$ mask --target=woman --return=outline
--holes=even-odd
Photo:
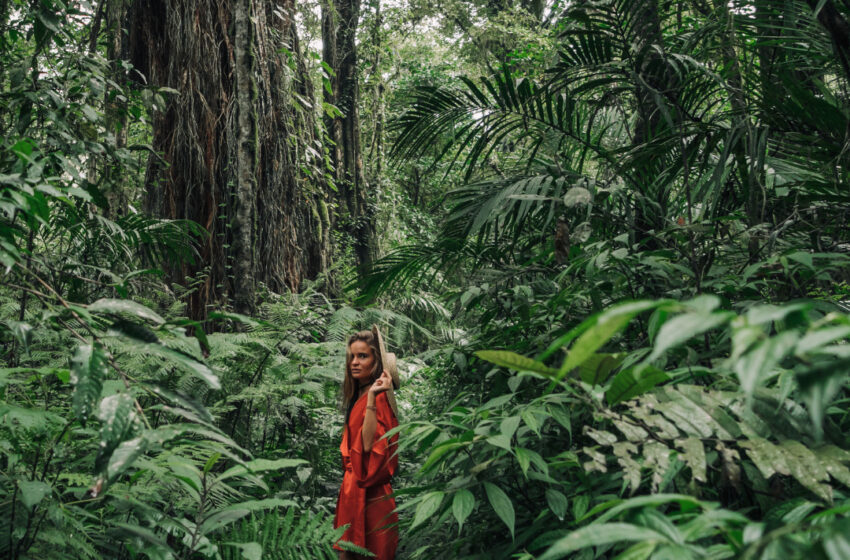
[[[385,439],[387,432],[398,425],[397,412],[393,391],[399,384],[394,354],[387,353],[376,326],[370,331],[361,331],[350,337],[347,348],[345,375],[343,386],[343,402],[346,412],[341,448],[344,473],[336,511],[334,526],[349,525],[340,540],[350,542],[375,554],[377,560],[390,560],[394,558],[398,540],[397,519],[390,481],[398,466],[396,453],[397,435]],[[335,545],[341,560],[353,560],[360,557]]]

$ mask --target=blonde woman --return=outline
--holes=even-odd
[[[343,405],[345,409],[345,423],[340,448],[342,455],[344,473],[337,506],[334,527],[349,525],[340,540],[350,542],[375,554],[377,560],[393,560],[398,543],[397,519],[390,481],[398,467],[397,448],[397,434],[385,439],[387,432],[398,425],[398,414],[393,392],[400,385],[394,354],[387,353],[377,326],[370,331],[362,331],[350,336],[347,347],[345,374],[343,385]],[[347,552],[335,544],[340,560],[355,560],[360,556]]]

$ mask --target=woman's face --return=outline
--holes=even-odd
[[[372,349],[366,342],[357,340],[350,345],[350,349],[352,357],[349,367],[350,375],[359,382],[370,381],[375,363],[375,357]]]

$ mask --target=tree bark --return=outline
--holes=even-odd
[[[814,10],[820,8],[817,17],[818,20],[828,33],[830,37],[837,57],[844,72],[846,78],[850,79],[850,25],[831,0],[807,0],[810,7]]]
[[[321,4],[323,56],[327,83],[323,90],[323,99],[326,104],[337,106],[339,93],[339,80],[337,72],[339,67],[339,60],[337,44],[338,24],[338,14],[334,0],[322,0]],[[324,123],[329,142],[328,150],[331,164],[333,181],[337,184],[341,182],[342,158],[342,122],[340,117],[330,115],[324,111]]]
[[[253,76],[254,69],[252,49],[253,44],[251,20],[252,14],[252,0],[236,0],[234,8],[235,48],[235,75],[237,118],[238,125],[236,152],[237,171],[235,201],[235,218],[232,225],[233,245],[233,298],[234,308],[238,313],[251,314],[254,310],[255,287],[254,282],[253,233],[257,151],[256,140],[256,118],[252,101],[256,92]]]
[[[323,24],[323,40],[327,42],[324,54],[325,60],[335,71],[334,103],[344,115],[330,122],[329,134],[338,147],[335,156],[337,167],[337,184],[346,214],[345,222],[352,237],[359,270],[362,276],[369,268],[377,255],[377,239],[375,227],[375,205],[364,175],[361,142],[359,106],[358,59],[356,44],[356,36],[360,12],[360,0],[336,0],[333,5],[326,3]]]
[[[123,38],[123,26],[127,11],[126,0],[104,0],[106,4],[107,59],[110,63],[112,79],[115,83],[122,85],[126,82],[126,74],[120,61],[127,56],[126,42]],[[114,146],[117,151],[127,146],[127,136],[128,118],[126,110],[126,101],[119,101],[116,96],[117,92],[106,89],[105,98],[106,129],[114,138]],[[115,217],[126,214],[129,201],[128,187],[120,181],[120,170],[107,164],[104,181],[106,188],[105,197],[108,203],[107,215]]]
[[[170,97],[166,110],[153,115],[155,153],[148,161],[146,206],[150,212],[165,218],[193,220],[210,232],[199,248],[199,261],[170,266],[169,280],[190,286],[187,314],[194,319],[205,319],[209,308],[234,303],[241,311],[253,309],[252,282],[263,282],[271,291],[298,290],[303,280],[317,274],[315,262],[321,262],[320,246],[314,239],[321,220],[316,199],[298,175],[304,156],[300,146],[312,141],[297,126],[299,112],[292,100],[299,73],[288,61],[299,56],[293,22],[294,0],[219,0],[215,2],[195,2],[188,0],[139,0],[133,3],[130,26],[131,61],[153,86],[174,88],[178,93]],[[254,79],[239,78],[245,72]],[[247,43],[240,38],[250,35]],[[263,257],[251,258],[252,252]]]

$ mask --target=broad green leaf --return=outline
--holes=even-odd
[[[454,494],[452,506],[452,512],[459,525],[458,530],[458,534],[460,534],[463,524],[473,510],[475,503],[475,497],[469,490],[461,489]]]
[[[21,493],[21,500],[26,507],[30,510],[45,498],[51,491],[51,486],[45,482],[39,481],[18,481],[18,486]]]
[[[157,344],[161,341],[155,332],[149,328],[147,324],[140,322],[118,318],[113,320],[108,329],[107,334],[114,337],[119,337],[133,344],[143,345],[150,344]]]
[[[202,475],[195,465],[183,457],[173,456],[168,459],[169,474],[183,483],[184,488],[198,500],[203,486]]]
[[[275,471],[286,468],[292,468],[307,463],[302,459],[287,459],[274,460],[264,459],[255,459],[244,464],[235,466],[222,473],[216,480],[221,481],[237,476],[241,476],[250,473],[255,473],[273,470]]]
[[[658,542],[647,541],[649,542],[639,542],[631,546],[615,557],[614,560],[646,560],[651,558],[652,554],[658,546]]]
[[[568,505],[568,501],[565,495],[561,491],[550,488],[546,490],[545,495],[548,507],[560,521],[563,521],[567,511]]]
[[[487,350],[475,352],[475,355],[484,360],[499,366],[518,371],[527,371],[540,374],[549,377],[554,377],[558,371],[530,358],[509,351]]]
[[[113,480],[134,462],[133,461],[145,451],[146,447],[146,441],[144,437],[137,437],[130,440],[123,441],[115,450],[110,457],[107,465],[106,472],[108,480]]]
[[[124,441],[131,438],[136,428],[137,417],[132,397],[124,393],[107,396],[100,402],[98,417],[102,424],[100,432],[100,443],[95,461],[95,468],[99,472],[105,469],[114,450]]]
[[[126,335],[123,327],[132,326],[133,325],[123,325],[122,329],[112,330],[113,334],[120,336],[126,341],[139,347],[143,353],[152,354],[163,358],[173,363],[178,365],[185,370],[195,375],[207,383],[211,388],[216,390],[221,388],[220,380],[207,365],[190,355],[186,353],[168,347],[158,342],[153,339],[149,340],[143,336]]]
[[[515,452],[524,474],[527,474],[529,464],[534,464],[542,475],[548,475],[549,471],[549,465],[541,455],[535,451],[517,446],[514,450]]]
[[[104,298],[96,301],[88,306],[89,312],[120,314],[125,313],[141,319],[149,321],[157,325],[162,325],[165,321],[161,316],[152,310],[138,303],[129,300]]]
[[[221,458],[222,454],[217,452],[217,453],[212,454],[205,464],[203,470],[204,474],[209,473],[213,467],[218,461]]]
[[[531,459],[529,451],[518,446],[515,450],[516,457],[522,471],[523,475],[527,478],[528,469],[530,465]]]
[[[798,441],[786,440],[779,446],[785,458],[785,462],[793,477],[805,487],[828,503],[832,501],[832,488],[826,483],[829,479],[829,475],[824,465],[810,449]]]
[[[850,469],[845,465],[850,464],[850,453],[833,445],[827,445],[813,450],[817,455],[819,460],[828,471],[831,477],[842,482],[845,486],[850,487]]]
[[[53,370],[56,376],[63,384],[70,384],[70,378],[71,374],[70,370],[62,368]],[[0,380],[0,388],[3,384],[1,378]]]
[[[524,407],[521,411],[520,415],[525,425],[539,436],[540,434],[540,422],[537,417],[535,413],[536,408],[528,407]],[[545,422],[545,415],[544,420]]]
[[[850,326],[843,325],[831,327],[816,329],[805,334],[799,341],[795,349],[795,355],[799,356],[803,356],[808,353],[819,350],[828,344],[838,341],[846,340],[850,335]]]
[[[793,351],[798,335],[791,331],[785,331],[775,336],[763,340],[737,359],[734,364],[734,369],[740,381],[742,391],[749,397],[787,355]]]
[[[500,448],[510,451],[511,449],[511,437],[503,433],[499,433],[486,439],[487,443]]]
[[[478,407],[478,411],[483,411],[501,407],[502,406],[511,400],[515,396],[511,393],[508,393],[492,398],[482,405]]]
[[[702,294],[682,303],[688,311],[700,314],[708,314],[713,312],[720,306],[721,302],[720,298],[711,294]]]
[[[509,529],[513,539],[515,526],[515,514],[512,502],[505,492],[497,486],[489,482],[484,482],[485,491],[489,502],[499,517]]]
[[[6,322],[10,331],[17,341],[19,342],[25,353],[29,354],[29,347],[31,343],[33,330],[32,326],[27,323],[18,321],[8,320]]]
[[[500,432],[505,435],[507,435],[509,439],[513,437],[517,430],[521,421],[520,416],[511,416],[503,419],[500,424]]]
[[[639,541],[646,542],[666,542],[667,540],[663,535],[651,529],[626,523],[607,523],[589,525],[576,530],[556,542],[541,556],[538,560],[553,560],[566,557],[574,552],[588,547]]]
[[[850,519],[845,518],[834,522],[826,530],[822,545],[825,553],[828,560],[845,560],[850,557]]]
[[[90,344],[78,346],[72,359],[70,381],[74,388],[73,399],[72,399],[74,411],[81,424],[85,426],[101,394],[103,381],[107,374],[106,358],[100,347]]]
[[[439,445],[435,448],[433,450],[421,468],[421,472],[426,472],[437,464],[437,463],[445,454],[454,449],[456,449],[462,446],[462,444],[456,441],[450,441]]]
[[[613,371],[622,364],[625,354],[623,353],[595,353],[586,360],[578,369],[580,378],[586,383],[593,385],[599,385],[604,383]]]
[[[625,327],[634,317],[643,312],[660,306],[664,301],[640,301],[615,306],[600,314],[593,325],[588,328],[577,338],[558,372],[558,379],[562,379],[566,374],[582,364],[588,359],[602,346]]]
[[[814,428],[816,439],[822,439],[823,429],[823,420],[826,413],[827,407],[845,384],[850,368],[850,359],[819,360],[812,368],[798,372],[797,379],[803,399],[807,406]]]
[[[639,365],[622,370],[615,377],[605,394],[606,400],[609,406],[634,398],[648,391],[656,386],[669,380],[669,378],[663,370],[651,365]]]
[[[251,510],[243,508],[241,509],[230,509],[222,511],[218,511],[213,513],[204,519],[200,526],[200,534],[206,536],[225,526],[250,514]]]
[[[410,528],[414,528],[423,523],[428,519],[436,512],[437,512],[443,500],[444,494],[443,492],[430,492],[424,496],[417,506],[413,522]]]
[[[786,463],[785,457],[779,448],[769,441],[762,438],[751,437],[741,440],[738,445],[747,450],[747,455],[759,470],[765,479],[770,479],[774,474],[778,472],[789,477],[791,473]]]
[[[572,510],[573,515],[576,520],[582,519],[588,510],[589,504],[589,496],[586,494],[580,494],[573,499]]]
[[[593,523],[604,523],[616,516],[625,511],[647,507],[655,507],[666,504],[675,503],[683,510],[699,508],[705,507],[701,501],[694,497],[680,494],[653,494],[653,495],[633,497],[627,500],[612,500],[594,508],[591,514],[595,514],[607,509],[607,511],[596,519]]]
[[[687,341],[696,336],[718,327],[728,322],[736,316],[732,312],[716,312],[714,313],[688,313],[676,316],[666,321],[661,327],[656,338],[652,353],[646,358],[646,362],[652,362],[669,350]]]
[[[808,310],[812,307],[810,303],[797,303],[782,306],[772,305],[760,305],[750,308],[747,312],[746,317],[748,325],[762,325],[782,320],[791,313]]]
[[[655,308],[660,308],[675,304],[673,300],[661,300],[657,301],[639,300],[618,305],[590,317],[551,343],[544,352],[540,355],[540,359],[544,360],[567,345],[581,335],[596,326],[602,317],[610,317],[610,315],[634,313],[636,315],[644,311]]]
[[[145,383],[145,387],[163,399],[172,404],[194,412],[196,416],[208,424],[213,423],[213,418],[206,406],[205,406],[194,398],[178,391],[173,391],[160,385],[152,383]]]
[[[207,365],[188,355],[160,344],[153,343],[144,345],[146,350],[178,364],[204,381],[213,389],[221,389],[220,380]]]

